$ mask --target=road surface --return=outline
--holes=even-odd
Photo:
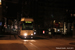
[[[16,38],[18,39],[8,40],[0,40],[0,50],[75,50],[75,44],[69,44],[71,43],[75,43],[75,39],[51,39],[53,38],[49,39],[35,39],[37,40],[33,39],[28,39],[30,40],[24,39],[22,39],[18,38],[20,39]],[[12,37],[13,37],[13,36],[12,35]],[[11,39],[12,39],[12,38],[11,37]]]

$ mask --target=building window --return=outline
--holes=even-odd
[[[0,6],[1,4],[1,0],[0,1]]]
[[[72,18],[72,13],[71,16]]]
[[[73,16],[75,16],[75,14],[71,14],[71,18]]]
[[[75,14],[74,15],[75,17]]]

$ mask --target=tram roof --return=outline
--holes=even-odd
[[[21,21],[32,21],[33,23],[33,19],[31,18],[21,18]]]

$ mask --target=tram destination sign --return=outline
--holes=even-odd
[[[25,23],[33,23],[30,21],[25,21]]]

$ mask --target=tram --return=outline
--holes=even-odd
[[[37,33],[34,33],[33,24],[34,20],[31,18],[21,18],[21,20],[20,24],[21,22],[20,27],[20,36],[24,36],[25,38],[29,37],[33,38],[33,36]]]

